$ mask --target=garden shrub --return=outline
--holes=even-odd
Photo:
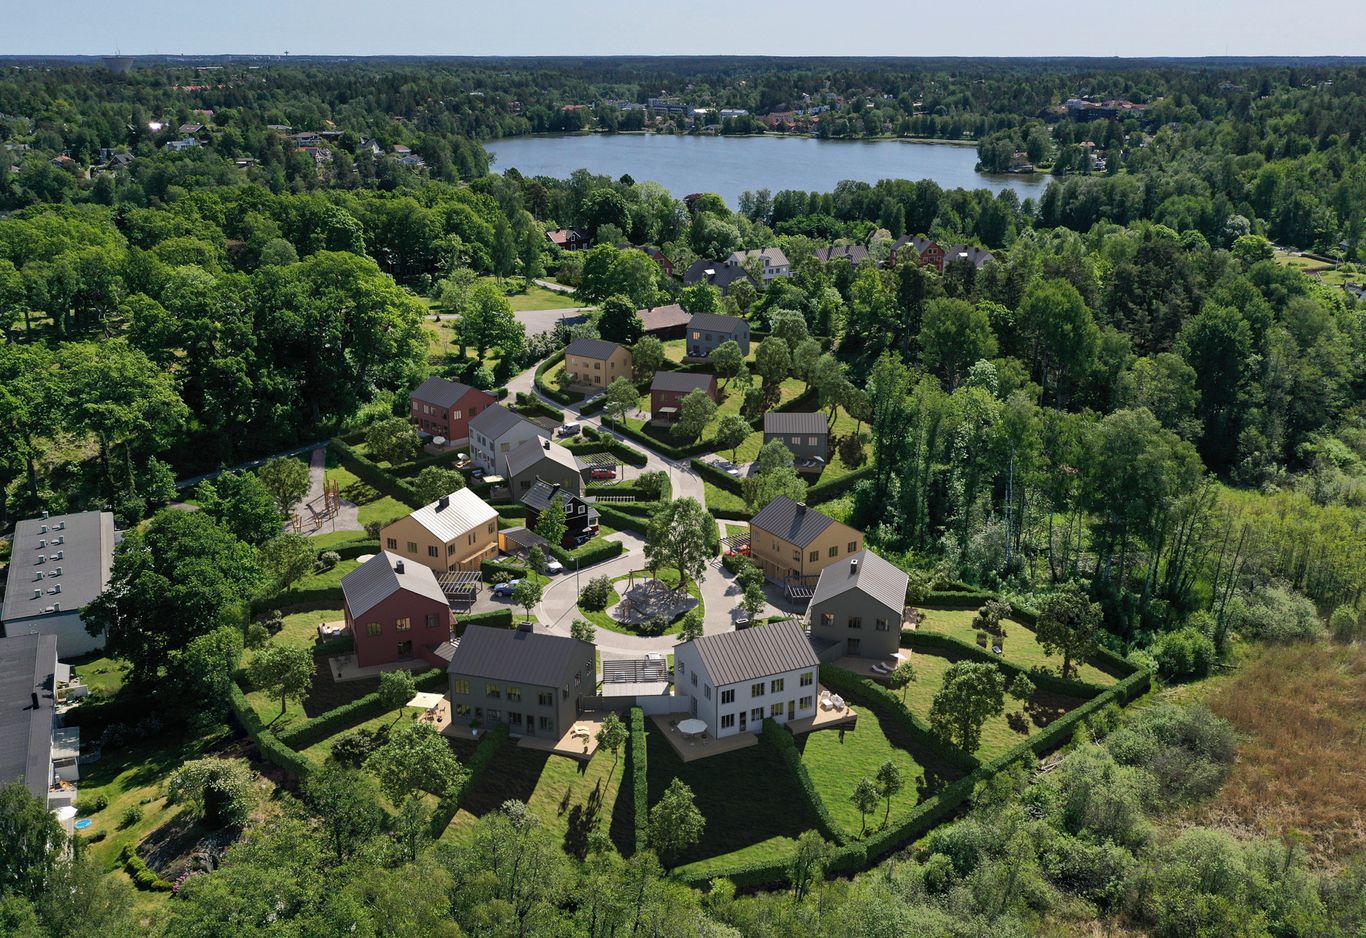
[[[601,611],[607,606],[613,589],[611,580],[606,576],[598,576],[591,579],[581,592],[579,604],[583,609],[590,611]]]
[[[1282,584],[1258,587],[1247,593],[1235,596],[1228,606],[1227,617],[1230,627],[1242,635],[1272,642],[1286,642],[1319,639],[1323,633],[1323,626],[1311,599]]]
[[[1161,674],[1165,677],[1175,679],[1206,677],[1218,656],[1213,640],[1197,628],[1189,626],[1181,629],[1163,634],[1151,648],[1151,654]]]
[[[649,817],[647,744],[644,711],[638,707],[633,707],[630,712],[630,733],[627,746],[627,753],[632,775],[633,818],[634,822],[634,846],[636,853],[648,847],[648,823]]]

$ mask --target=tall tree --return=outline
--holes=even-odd
[[[1101,607],[1089,599],[1077,583],[1069,581],[1045,597],[1041,604],[1035,629],[1037,639],[1047,654],[1063,654],[1062,677],[1069,677],[1073,660],[1083,659],[1095,651],[1097,634],[1101,621]]]
[[[652,515],[647,526],[645,550],[647,562],[672,566],[679,572],[679,590],[686,590],[690,580],[701,576],[712,553],[710,534],[715,531],[715,520],[699,502],[692,498],[681,498],[664,503]]]
[[[677,861],[687,849],[699,841],[705,826],[705,819],[696,806],[692,789],[680,779],[674,778],[660,799],[650,810],[649,829],[649,843],[662,859]]]
[[[246,670],[248,680],[257,689],[280,695],[282,716],[287,710],[288,700],[303,701],[311,687],[315,673],[315,663],[310,649],[277,644],[270,644],[256,652],[250,661]]]
[[[946,670],[940,689],[933,698],[929,715],[931,728],[942,738],[970,754],[975,753],[980,744],[981,730],[987,719],[1004,712],[1004,679],[1000,670],[990,662],[958,661]]]

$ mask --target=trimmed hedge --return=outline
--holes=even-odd
[[[424,503],[419,497],[411,484],[380,468],[377,464],[358,452],[349,444],[338,437],[332,439],[329,444],[341,465],[381,493],[392,497],[413,509],[422,507]]]
[[[694,443],[678,446],[652,436],[624,423],[610,423],[612,429],[651,448],[673,460],[680,460],[711,451],[712,443],[708,440],[700,440]]]
[[[743,494],[742,486],[740,480],[722,471],[698,458],[692,458],[691,463],[692,468],[705,480],[710,482],[718,488],[738,496]]]
[[[325,549],[337,553],[342,560],[355,559],[367,553],[372,554],[380,552],[379,541],[374,539],[365,538],[350,542],[336,545]]]
[[[976,645],[951,636],[930,632],[904,630],[901,634],[903,646],[919,649],[945,651],[964,656],[977,661],[993,664],[1012,677],[1017,674],[1025,674],[1038,689],[1084,699],[1089,699],[1105,691],[1107,687],[1072,679],[1066,679],[1042,670],[1026,668],[987,651]]]
[[[509,629],[513,627],[513,612],[511,608],[506,608],[465,615],[455,616],[457,634],[462,634],[469,625],[479,625],[488,627]]]
[[[644,534],[646,520],[624,512],[621,506],[615,506],[603,503],[595,506],[603,521],[607,522],[610,526],[619,530],[630,530]]]
[[[252,603],[253,612],[270,609],[301,608],[334,608],[342,604],[343,598],[342,588],[338,585],[331,587],[317,587],[304,589],[296,588],[287,589],[281,593],[268,599],[260,599]]]
[[[312,771],[313,765],[304,756],[281,743],[274,733],[264,727],[247,700],[239,684],[235,680],[230,683],[230,703],[238,720],[247,734],[256,744],[264,759],[291,775],[301,780]]]
[[[709,506],[708,510],[714,518],[721,520],[730,520],[747,521],[751,519],[752,515],[747,511],[743,511],[736,509],[716,507]]]
[[[130,877],[137,888],[146,891],[170,891],[173,887],[172,883],[163,879],[153,870],[146,863],[136,852],[132,844],[123,846],[118,858],[122,863],[125,871]]]
[[[971,772],[981,765],[977,759],[944,742],[901,703],[889,690],[874,682],[829,664],[821,664],[820,679],[823,685],[875,711],[880,719],[892,722],[924,748],[948,764],[963,772]]]
[[[583,399],[583,395],[572,392],[565,392],[550,385],[544,378],[545,374],[556,364],[564,360],[564,350],[562,349],[547,357],[535,370],[534,377],[534,386],[539,393],[565,405],[572,405]]]
[[[492,581],[493,576],[500,573],[508,574],[514,577],[519,577],[526,572],[524,566],[496,561],[481,561],[480,568],[481,576],[488,581]]]
[[[649,806],[648,802],[647,749],[644,712],[639,706],[630,709],[630,734],[628,739],[627,754],[632,775],[634,846],[635,853],[648,847],[648,824]]]
[[[534,395],[523,392],[517,392],[515,402],[511,409],[525,416],[534,416],[538,415],[548,417],[563,422],[564,418],[564,412],[547,404],[539,398]]]
[[[500,722],[485,735],[484,739],[480,741],[465,767],[468,773],[461,787],[443,799],[433,813],[430,830],[432,838],[439,838],[452,821],[464,798],[479,781],[490,763],[508,739],[509,731],[507,724]]]
[[[625,546],[619,541],[610,541],[597,538],[576,549],[568,550],[556,545],[550,545],[549,552],[567,568],[575,564],[580,569],[595,565],[619,556],[625,551]]]
[[[770,717],[763,720],[760,741],[774,749],[797,779],[798,785],[819,822],[821,835],[842,845],[849,839],[847,833],[831,816],[828,808],[813,783],[797,749],[792,734]]]
[[[930,591],[921,602],[912,604],[921,606],[934,607],[949,610],[978,609],[988,601],[997,599],[996,594],[986,591],[967,592],[947,591]]]
[[[824,482],[819,482],[808,489],[807,496],[807,504],[814,505],[833,500],[841,496],[852,488],[865,478],[870,478],[874,468],[870,465],[850,472],[841,477]]]

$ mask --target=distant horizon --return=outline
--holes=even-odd
[[[888,6],[869,0],[847,0],[834,12],[828,3],[800,0],[780,4],[757,0],[696,0],[677,6],[664,24],[625,0],[599,0],[587,7],[532,0],[493,5],[414,0],[394,13],[365,0],[237,0],[230,17],[202,15],[170,0],[127,0],[121,5],[39,4],[0,0],[0,20],[8,26],[0,40],[0,57],[128,56],[239,56],[416,57],[472,56],[494,58],[677,56],[888,57],[911,58],[1360,58],[1358,37],[1366,32],[1366,5],[1324,14],[1313,31],[1290,28],[1285,5],[1265,0],[1151,0],[1141,8],[1104,2],[1063,20],[1007,0],[979,0],[969,17],[931,19],[889,15]],[[687,47],[704,44],[713,47],[704,52]]]
[[[691,53],[597,53],[589,55],[521,53],[497,54],[422,53],[258,52],[142,52],[113,51],[104,53],[72,52],[0,53],[0,61],[100,60],[120,57],[153,61],[200,59],[274,60],[391,60],[505,61],[664,60],[719,59],[787,61],[853,60],[914,62],[944,60],[1023,62],[1205,62],[1254,63],[1331,61],[1366,64],[1366,54],[1327,53],[1309,54],[1112,55],[1046,54],[994,55],[944,54],[908,55],[849,54]]]

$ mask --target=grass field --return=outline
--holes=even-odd
[[[789,856],[800,833],[817,827],[817,819],[805,803],[795,779],[776,753],[762,744],[685,764],[679,759],[652,721],[647,721],[648,785],[650,805],[656,804],[675,776],[692,788],[696,805],[706,820],[701,840],[682,857],[686,874],[701,873],[738,862],[772,860]]]
[[[1212,709],[1244,735],[1230,777],[1205,812],[1207,822],[1235,827],[1260,835],[1294,828],[1309,834],[1309,850],[1323,863],[1342,861],[1366,849],[1366,740],[1366,646],[1307,645],[1269,646],[1258,650],[1230,679],[1218,679],[1207,700]]]
[[[370,485],[364,482],[344,467],[337,466],[326,469],[326,477],[328,481],[336,481],[339,485],[343,499],[354,502],[358,507],[358,519],[362,527],[374,521],[384,524],[410,514],[412,510],[394,498],[382,495]],[[356,536],[360,536],[362,532],[355,532]]]
[[[1018,622],[1007,620],[1003,659],[1025,668],[1039,667],[1057,675],[1061,675],[1062,655],[1047,655],[1033,632]],[[971,625],[976,610],[941,610],[921,607],[924,618],[919,626],[919,630],[944,634],[975,645],[977,630]],[[1118,678],[1089,662],[1078,663],[1072,662],[1071,677],[1100,686],[1107,686],[1116,682]]]
[[[106,656],[96,651],[69,661],[77,676],[90,688],[92,693],[112,697],[123,685],[124,679],[129,668],[126,662]]]
[[[588,762],[521,747],[510,741],[504,744],[487,768],[476,786],[468,793],[445,835],[458,841],[468,836],[479,818],[498,809],[508,799],[524,801],[541,820],[541,827],[562,843],[567,853],[582,857],[586,851],[588,837],[595,827],[607,830],[619,849],[626,850],[633,837],[631,796],[619,797],[622,780],[628,769],[624,748],[615,761],[610,753],[599,749]]]

